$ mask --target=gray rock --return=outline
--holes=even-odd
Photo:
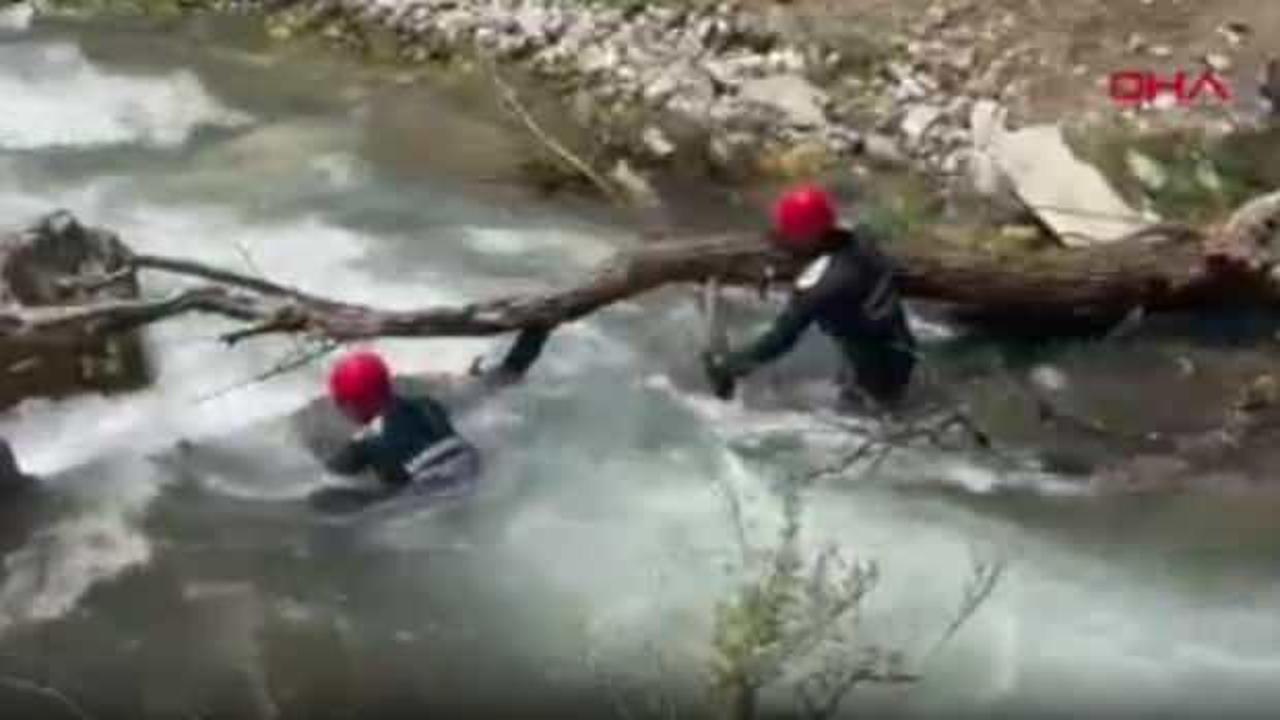
[[[945,62],[954,69],[961,71],[968,71],[973,69],[976,59],[976,48],[972,46],[968,46],[953,51],[947,54]]]
[[[886,166],[895,168],[905,166],[909,163],[909,159],[891,136],[880,133],[871,133],[863,141],[863,153],[872,161]]]
[[[693,32],[698,41],[704,45],[709,45],[713,39],[716,29],[716,22],[714,18],[703,18],[696,23],[693,27]]]
[[[674,154],[676,147],[667,137],[659,127],[651,126],[643,130],[641,138],[647,151],[656,158],[663,159],[667,158]]]
[[[893,82],[901,83],[913,78],[913,73],[910,65],[897,61],[893,61],[884,66],[884,71]]]
[[[514,25],[526,36],[536,41],[546,38],[550,33],[550,15],[545,8],[535,5],[527,5],[516,12],[512,18]]]
[[[1002,173],[993,155],[985,149],[973,148],[962,155],[963,167],[971,190],[981,197],[1006,203],[1011,199],[1016,201],[1012,188]]]
[[[745,53],[707,61],[702,66],[721,86],[734,87],[740,85],[745,79],[762,76],[767,71],[767,61],[765,57],[754,53]]]
[[[713,166],[721,170],[735,174],[750,166],[756,156],[756,149],[760,146],[761,142],[759,138],[751,133],[741,132],[732,132],[714,135],[708,146],[708,156]]]
[[[1096,168],[1077,159],[1064,139],[1061,127],[1056,125],[1041,125],[1003,134],[993,145],[994,158],[1002,174],[1008,178],[1019,198],[1066,246],[1083,246],[1111,242],[1146,225],[1147,221],[1124,202]]]
[[[729,96],[722,96],[715,99],[706,109],[705,117],[711,124],[719,127],[736,129],[751,128],[760,129],[775,124],[776,117],[776,110],[749,104],[735,97]]]
[[[610,173],[610,177],[617,186],[622,189],[633,203],[643,207],[654,207],[661,204],[659,197],[650,183],[624,160],[619,160]]]
[[[1204,62],[1207,67],[1218,73],[1225,73],[1231,70],[1233,66],[1232,59],[1228,56],[1221,53],[1210,53],[1204,57]]]
[[[865,141],[861,134],[853,128],[841,125],[834,124],[827,127],[824,132],[826,142],[836,151],[842,153],[860,152],[864,150]]]
[[[655,79],[645,84],[643,80],[638,81],[644,85],[643,96],[650,102],[656,104],[665,101],[667,110],[685,119],[700,121],[705,119],[716,95],[713,81],[707,73],[689,63],[682,63],[669,66],[661,70]]]
[[[969,97],[961,95],[951,98],[947,103],[944,110],[944,119],[962,122],[968,119],[969,114],[974,101]]]
[[[924,99],[929,95],[928,91],[915,77],[908,77],[898,82],[893,91],[893,101],[896,103],[905,103]]]
[[[617,48],[611,44],[603,44],[586,48],[579,57],[578,67],[586,74],[601,73],[606,74],[612,71],[618,66],[620,59]]]
[[[793,74],[784,74],[749,80],[743,83],[739,91],[739,97],[748,102],[773,108],[780,112],[786,120],[794,126],[815,128],[824,125],[826,121],[824,106],[828,100],[826,93],[815,86],[802,76]]]
[[[943,174],[950,175],[959,175],[964,165],[966,158],[965,152],[952,152],[942,156],[938,163],[938,165]]]
[[[496,52],[501,57],[507,58],[525,51],[533,42],[526,36],[517,35],[515,36],[501,36],[496,43]]]
[[[900,124],[900,131],[909,145],[914,146],[919,144],[929,130],[942,116],[943,110],[935,105],[925,104],[918,104],[908,108],[904,117]]]
[[[969,127],[971,140],[974,147],[981,149],[989,147],[1001,133],[1005,132],[1005,122],[1007,115],[1007,110],[996,101],[985,99],[974,102],[970,110]]]
[[[794,48],[787,48],[774,51],[768,55],[767,63],[776,73],[803,73],[806,67],[806,63],[803,54]]]
[[[1240,46],[1250,31],[1249,25],[1234,20],[1233,22],[1229,22],[1218,28],[1218,33],[1224,37],[1231,46],[1236,47]]]

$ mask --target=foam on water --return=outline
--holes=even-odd
[[[130,460],[98,463],[90,476],[46,478],[47,485],[64,490],[79,501],[69,513],[37,531],[20,547],[5,555],[3,581],[0,585],[0,635],[16,624],[51,620],[67,614],[90,588],[131,568],[148,562],[152,555],[151,541],[140,526],[145,511],[165,480],[145,461]]]
[[[210,97],[196,77],[186,70],[155,76],[125,76],[103,72],[90,62],[76,45],[62,42],[37,44],[17,42],[0,46],[0,97],[5,98],[4,112],[0,114],[0,150],[30,150],[65,147],[76,148],[126,144],[172,147],[182,144],[197,128],[204,126],[234,126],[249,122],[249,116],[226,107]]]
[[[0,36],[9,33],[19,33],[29,29],[35,14],[33,8],[27,3],[17,3],[0,9]]]

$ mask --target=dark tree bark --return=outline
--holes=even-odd
[[[124,331],[168,317],[189,312],[213,313],[245,321],[247,326],[226,336],[229,343],[263,333],[306,332],[343,340],[388,336],[408,337],[492,335],[527,327],[551,327],[581,318],[612,303],[667,285],[718,278],[731,283],[754,284],[793,276],[799,263],[770,249],[760,238],[737,236],[655,241],[613,257],[580,283],[570,287],[455,306],[437,306],[408,311],[385,310],[312,295],[296,289],[186,260],[129,254],[125,267],[103,268],[103,282],[117,282],[121,272],[169,272],[201,279],[204,283],[169,297],[32,305],[19,298],[0,304],[0,346],[16,342],[59,345]],[[893,243],[885,249],[900,265],[904,293],[910,297],[953,303],[974,316],[1035,323],[1039,325],[1083,317],[1118,317],[1139,306],[1148,312],[1209,308],[1233,304],[1271,305],[1280,300],[1273,243],[1280,214],[1280,191],[1245,204],[1223,227],[1204,230],[1159,225],[1107,246],[1005,255],[915,237]],[[89,282],[81,275],[58,278],[63,285]]]
[[[11,309],[91,307],[138,298],[138,282],[131,270],[129,249],[111,232],[82,226],[67,212],[54,212],[21,231],[0,235],[0,327],[9,324]],[[110,391],[137,387],[145,384],[148,375],[142,346],[136,336],[126,333],[105,337],[75,331],[63,337],[61,342],[51,344],[43,333],[6,337],[0,329],[0,409],[29,395],[55,395],[86,389]]]

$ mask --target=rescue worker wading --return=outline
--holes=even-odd
[[[479,470],[479,454],[475,447],[458,434],[444,406],[434,398],[424,394],[409,398],[396,393],[389,368],[377,354],[359,350],[342,358],[332,370],[329,386],[332,400],[348,418],[364,427],[338,452],[326,461],[327,468],[336,474],[353,475],[371,469],[389,490],[397,490],[409,485],[431,492],[464,489],[472,484]],[[538,356],[549,332],[541,330],[524,330],[500,366],[474,380],[489,390],[519,380]]]
[[[878,250],[878,238],[864,224],[848,228],[838,226],[834,204],[824,189],[808,186],[789,191],[776,205],[771,241],[790,253],[814,259],[799,276],[791,300],[771,328],[747,346],[735,352],[704,355],[704,366],[716,394],[724,400],[732,396],[735,380],[790,351],[813,322],[836,342],[848,364],[840,379],[842,401],[859,407],[860,396],[868,396],[881,410],[898,406],[909,384],[915,361],[915,340],[909,328],[896,285],[892,263]]]

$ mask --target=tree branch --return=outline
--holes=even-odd
[[[554,327],[580,318],[602,308],[668,284],[699,282],[718,276],[722,281],[755,286],[770,279],[794,276],[800,263],[773,250],[757,238],[741,234],[649,243],[618,254],[578,284],[563,289],[509,296],[469,304],[406,310],[386,310],[314,295],[283,285],[189,260],[146,255],[132,256],[133,267],[195,277],[214,283],[161,299],[104,301],[83,305],[30,307],[15,303],[0,305],[0,342],[10,339],[59,342],[131,329],[168,317],[199,310],[254,324],[225,336],[230,343],[261,334],[307,332],[342,341],[378,337],[477,336],[497,334],[529,327]],[[1280,282],[1271,277],[1277,262],[1269,241],[1280,221],[1279,191],[1246,204],[1204,243],[1184,230],[1156,230],[1126,242],[1092,248],[1056,250],[1009,256],[934,240],[904,240],[884,248],[901,268],[901,284],[907,296],[954,303],[980,316],[1034,323],[1042,327],[1053,320],[1086,317],[1119,318],[1136,306],[1154,312],[1248,303],[1267,305],[1280,304]],[[1222,247],[1249,247],[1250,262],[1217,266],[1211,260]]]

